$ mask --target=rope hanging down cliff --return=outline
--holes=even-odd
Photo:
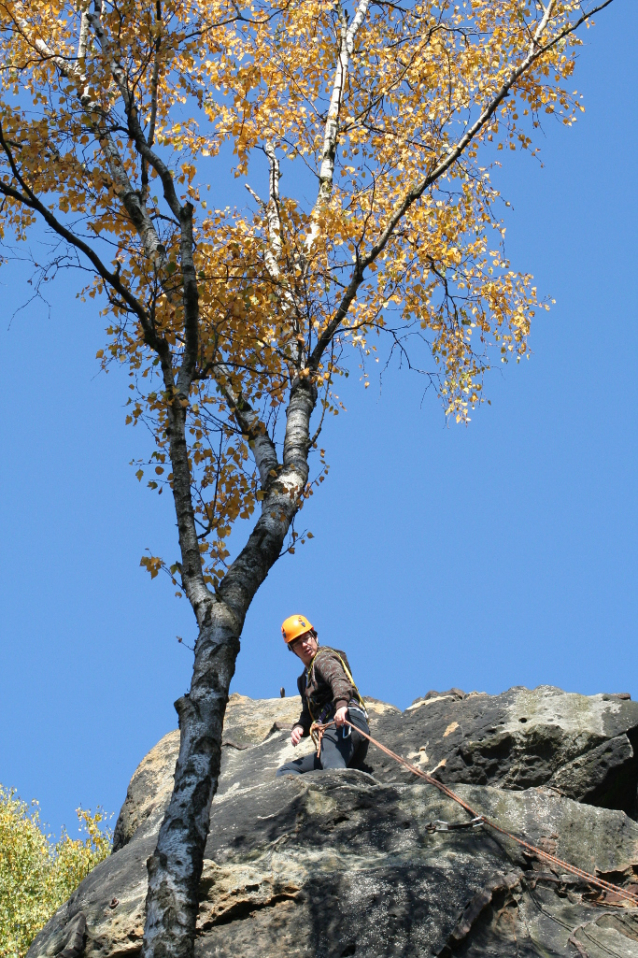
[[[346,720],[345,724],[362,736],[399,764],[434,787],[461,806],[474,820],[468,824],[475,825],[481,823],[513,841],[526,850],[578,877],[590,884],[617,895],[638,907],[638,895],[623,888],[589,873],[565,861],[509,832],[473,808],[450,788],[427,773],[413,765],[401,756],[395,753],[381,743]],[[318,746],[318,755],[321,748],[321,740],[326,729],[336,723],[332,721],[327,723],[314,723],[310,730],[313,740]]]

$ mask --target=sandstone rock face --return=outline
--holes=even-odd
[[[518,846],[484,827],[438,832],[436,822],[465,823],[469,816],[456,804],[423,782],[418,782],[371,747],[367,771],[317,772],[298,778],[275,779],[276,768],[295,754],[283,729],[298,717],[299,698],[255,701],[234,695],[228,708],[220,790],[213,804],[201,886],[201,905],[196,952],[199,958],[282,958],[324,958],[414,956],[573,956],[638,958],[638,910],[524,853]],[[534,690],[515,689],[496,697],[457,691],[428,696],[403,713],[382,703],[371,703],[372,734],[425,769],[450,782],[466,801],[508,829],[581,868],[638,891],[638,826],[622,809],[632,810],[636,791],[635,733],[638,726],[638,705],[614,696],[576,697],[548,687]],[[137,955],[141,944],[147,864],[170,792],[178,744],[177,733],[170,733],[146,756],[133,777],[117,826],[117,851],[93,871],[34,941],[28,958],[55,958],[86,920],[85,958]]]
[[[289,731],[299,717],[301,708],[299,696],[275,699],[256,700],[234,693],[229,697],[222,741],[224,756],[219,794],[236,785],[234,775],[245,785],[249,768],[258,781],[262,781],[266,772],[273,772],[284,762],[312,751],[312,743],[309,739],[296,749],[280,745],[287,740],[287,735],[273,735],[274,747],[269,749],[269,764],[263,765],[263,752],[254,763],[249,756],[235,755],[267,740],[272,733]],[[179,748],[179,732],[175,730],[164,736],[142,761],[133,775],[115,827],[113,851],[119,851],[135,834],[139,836],[157,832],[171,795],[175,766]],[[402,714],[394,706],[372,699],[366,699],[367,707],[372,721],[394,714]]]
[[[473,693],[466,696],[455,689],[440,695],[433,693],[410,706],[404,713],[383,716],[375,725],[379,738],[410,760],[447,783],[487,784],[518,790],[543,785],[557,789],[564,796],[580,801],[635,813],[638,782],[638,703],[613,695],[586,696],[568,693],[548,685],[532,690],[519,687],[497,696]],[[376,776],[386,781],[410,780],[407,774],[378,751],[371,759]]]

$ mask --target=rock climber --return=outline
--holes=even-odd
[[[315,752],[284,764],[276,775],[299,774],[321,769],[360,768],[366,756],[369,742],[356,729],[360,729],[369,735],[368,718],[364,703],[354,682],[345,652],[319,645],[316,631],[305,616],[294,615],[287,618],[282,625],[283,638],[289,649],[301,659],[305,668],[296,682],[303,702],[299,720],[292,728],[290,742],[294,746],[309,735],[313,722],[321,723],[334,722],[322,735],[320,757]],[[347,719],[355,728],[345,724]]]

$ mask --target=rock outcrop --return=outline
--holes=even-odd
[[[541,686],[531,691],[518,686],[496,697],[478,693],[465,694],[456,689],[446,693],[431,693],[415,702],[403,713],[384,715],[376,725],[380,740],[394,743],[391,748],[438,777],[446,783],[488,784],[503,788],[518,790],[544,785],[553,788],[566,797],[604,807],[622,809],[634,816],[638,783],[638,704],[623,694],[586,696],[566,693],[555,687]],[[409,775],[379,752],[372,759],[376,777],[386,781],[410,780]]]
[[[298,714],[299,698],[256,701],[232,695],[227,714],[220,790],[213,804],[202,881],[197,955],[202,957],[323,958],[414,956],[573,956],[638,958],[638,910],[528,855],[511,841],[481,827],[439,832],[437,822],[464,824],[468,818],[460,807],[371,748],[366,771],[318,772],[298,778],[275,779],[275,770],[294,754],[286,731]],[[516,688],[500,696],[432,692],[402,713],[382,703],[370,702],[372,735],[450,784],[464,799],[504,827],[589,872],[638,891],[638,826],[634,821],[638,764],[633,748],[638,734],[638,705],[621,696],[576,696],[545,686],[532,691]],[[117,824],[114,854],[91,873],[35,940],[28,958],[60,956],[82,923],[85,958],[133,958],[141,947],[147,859],[152,851],[171,787],[179,736],[170,732],[145,758],[134,775]]]

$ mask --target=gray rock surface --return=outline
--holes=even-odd
[[[300,699],[298,695],[287,698],[256,700],[234,693],[229,698],[222,740],[223,750],[222,774],[219,791],[220,795],[240,781],[246,786],[248,779],[257,783],[262,782],[266,774],[274,772],[284,762],[313,750],[309,739],[296,749],[287,746],[287,736],[272,734],[278,731],[289,731],[300,714]],[[142,761],[133,775],[115,827],[113,850],[118,851],[136,835],[141,836],[157,832],[172,792],[174,772],[179,746],[179,732],[175,730],[164,736]],[[372,721],[394,714],[401,715],[397,707],[372,699],[366,699],[367,707]],[[264,750],[254,757],[248,754],[250,747],[268,741],[268,758],[264,758]]]
[[[573,956],[638,958],[638,910],[522,852],[516,844],[484,828],[433,832],[432,822],[467,822],[466,812],[432,787],[400,772],[373,748],[368,755],[372,774],[361,771],[313,773],[300,778],[274,779],[275,769],[294,754],[284,730],[298,716],[299,698],[254,701],[235,695],[229,704],[220,791],[213,805],[202,881],[197,955],[206,958],[240,956],[319,958],[414,956]],[[596,807],[594,802],[629,805],[635,798],[633,742],[637,705],[619,698],[572,696],[548,687],[535,690],[515,689],[501,696],[432,693],[403,713],[382,703],[372,703],[372,731],[391,748],[450,781],[467,780],[454,788],[464,799],[504,827],[588,871],[638,891],[638,825],[620,809]],[[67,947],[85,916],[85,958],[136,955],[141,945],[147,864],[170,791],[178,744],[177,733],[170,733],[146,756],[133,777],[117,826],[118,850],[90,874],[34,941],[28,958],[54,958]],[[559,793],[571,789],[580,803]]]
[[[382,716],[375,725],[379,738],[405,757],[446,783],[486,784],[517,790],[543,785],[554,788],[566,797],[635,814],[638,783],[638,704],[623,696],[605,695],[584,696],[541,685],[532,691],[519,686],[497,696],[453,690],[447,693],[430,693],[399,714]],[[409,775],[378,752],[371,759],[376,777],[386,781],[410,780]]]

